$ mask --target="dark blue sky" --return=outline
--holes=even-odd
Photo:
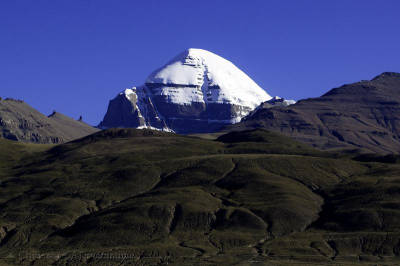
[[[0,96],[22,99],[47,115],[54,109],[75,118],[82,114],[86,121],[97,125],[104,115],[109,100],[124,88],[142,84],[151,72],[185,49],[191,47],[209,50],[231,61],[244,71],[270,94],[296,99],[319,96],[331,88],[363,79],[369,79],[385,71],[400,72],[400,0],[337,0],[333,1],[303,0],[245,0],[241,1],[225,0],[178,1],[132,0],[128,1],[94,0],[11,0],[0,2]]]

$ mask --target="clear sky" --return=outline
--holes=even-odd
[[[287,98],[298,99],[319,96],[328,90],[346,83],[372,78],[384,71],[400,72],[400,1],[396,0],[236,0],[128,0],[1,0],[0,5],[0,96],[22,99],[46,115],[55,110],[75,118],[82,114],[85,121],[96,126],[104,116],[109,100],[124,88],[141,85],[149,74],[186,48],[201,48],[214,52],[236,64],[272,96],[278,95]]]

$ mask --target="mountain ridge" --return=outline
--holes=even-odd
[[[47,117],[23,101],[8,98],[0,101],[0,137],[17,141],[50,144],[62,143],[88,135],[99,130],[81,121],[75,120],[55,111]]]
[[[400,93],[400,74],[393,72],[385,72],[370,80],[347,84],[331,90],[319,97],[300,100],[296,104],[285,107],[261,108],[249,116],[243,119],[241,123],[228,127],[231,129],[256,128],[260,127],[279,132],[322,149],[343,148],[359,148],[368,152],[395,153],[400,153]]]

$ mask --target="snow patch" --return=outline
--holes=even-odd
[[[161,128],[156,128],[151,126],[145,125],[137,127],[137,129],[148,129],[160,131],[166,132],[175,133],[174,131],[166,127],[159,129]]]

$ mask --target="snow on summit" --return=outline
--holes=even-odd
[[[206,103],[226,103],[239,105],[251,108],[257,107],[260,103],[271,99],[271,97],[249,77],[231,62],[211,52],[201,49],[197,49],[191,48],[178,55],[165,65],[151,74],[146,81],[147,86],[153,84],[157,89],[156,94],[164,96],[172,103],[185,105],[195,102]]]
[[[270,100],[271,96],[261,88],[248,76],[229,61],[211,52],[200,49],[188,49],[175,57],[166,64],[152,73],[143,85],[124,90],[109,102],[109,106],[103,120],[98,126],[102,128],[119,127],[151,128],[185,134],[212,132],[220,130],[223,126],[238,122],[262,103]]]

